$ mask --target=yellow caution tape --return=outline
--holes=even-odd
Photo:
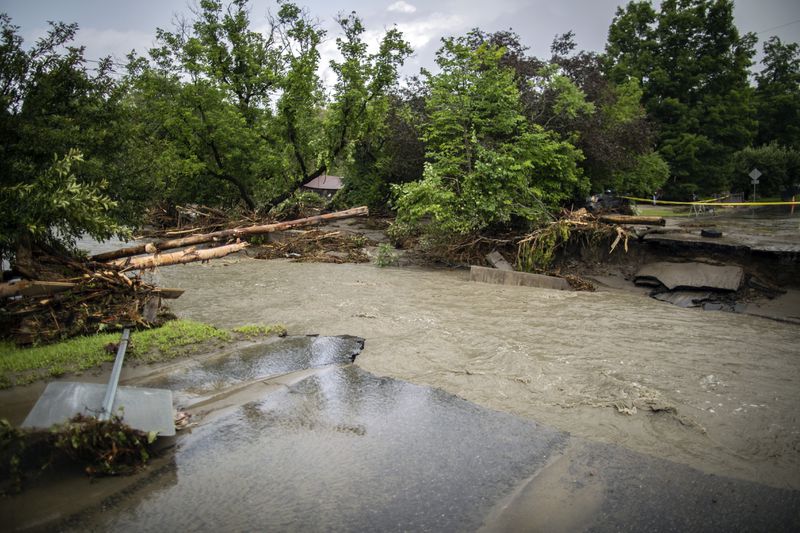
[[[686,205],[690,206],[694,205],[707,207],[712,206],[721,206],[725,207],[734,206],[780,206],[784,205],[788,206],[795,205],[800,205],[800,201],[772,202],[714,202],[714,200],[707,200],[691,202],[685,202],[658,200],[655,200],[656,204],[669,205]],[[635,201],[650,203],[654,202],[652,199],[623,196],[622,198]]]

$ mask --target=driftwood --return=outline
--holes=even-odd
[[[646,216],[616,215],[600,215],[597,220],[605,223],[625,225],[631,225],[635,224],[644,225],[652,225],[665,226],[666,222],[664,218],[660,217]]]
[[[143,269],[202,261],[223,257],[229,254],[240,251],[249,245],[249,243],[243,242],[230,245],[198,250],[193,248],[165,254],[157,254],[138,257],[134,257],[119,259],[109,262],[109,264],[120,267],[126,270]]]
[[[29,296],[33,297],[40,296],[46,296],[73,288],[77,284],[69,282],[30,281],[25,280],[14,282],[0,283],[0,298],[6,298],[14,296]]]
[[[106,261],[148,253],[172,249],[220,240],[253,235],[259,235],[299,227],[311,225],[326,221],[348,218],[358,216],[365,216],[370,213],[365,205],[357,208],[295,220],[272,224],[230,229],[211,233],[197,235],[128,247],[113,251],[94,255],[90,258],[95,261]],[[112,264],[120,264],[117,260]]]

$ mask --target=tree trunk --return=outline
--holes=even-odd
[[[18,240],[14,260],[12,264],[12,270],[18,273],[23,277],[29,279],[37,279],[39,272],[33,258],[33,248],[31,236],[27,231],[23,231]]]
[[[147,253],[152,250],[160,251],[194,245],[219,240],[252,235],[257,235],[310,225],[325,221],[369,215],[366,205],[348,210],[278,223],[225,230],[206,234],[196,235],[153,243],[148,243],[94,255],[90,258],[95,261],[105,261]]]
[[[165,254],[156,254],[147,256],[118,259],[109,263],[109,264],[123,268],[127,270],[143,269],[208,260],[223,257],[229,254],[239,251],[250,245],[249,243],[243,242],[219,247],[197,250],[193,248]]]
[[[26,296],[48,296],[56,292],[60,292],[74,288],[77,284],[69,282],[29,281],[25,280],[7,283],[0,283],[0,299],[19,295]]]

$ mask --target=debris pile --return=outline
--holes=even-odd
[[[171,238],[226,229],[263,223],[261,219],[253,215],[238,214],[234,215],[228,212],[211,207],[199,205],[190,205],[184,206],[177,205],[169,207],[157,206],[150,210],[147,216],[150,228],[141,232],[139,237],[160,237]]]
[[[155,435],[136,430],[127,425],[116,415],[104,421],[82,415],[77,415],[67,422],[55,426],[47,431],[28,431],[19,429],[0,419],[0,495],[21,492],[26,482],[40,475],[49,468],[64,462],[79,464],[90,477],[133,474],[145,465],[153,454]]]
[[[123,324],[149,327],[159,320],[158,312],[160,307],[161,290],[142,281],[140,277],[130,277],[116,270],[107,269],[64,280],[56,285],[44,285],[27,282],[18,282],[28,288],[21,294],[0,300],[0,311],[4,329],[17,344],[47,343],[70,337],[120,329]],[[15,284],[2,284],[7,289]],[[32,291],[32,287],[41,290]]]
[[[354,263],[360,263],[369,262],[369,256],[365,253],[364,247],[375,245],[363,236],[344,233],[339,231],[327,232],[319,230],[300,231],[293,235],[289,235],[278,241],[265,244],[255,257],[259,259],[291,258],[299,262]]]

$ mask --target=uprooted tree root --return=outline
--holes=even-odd
[[[138,277],[131,278],[117,270],[103,270],[75,278],[68,278],[63,281],[75,282],[75,286],[67,290],[44,297],[24,297],[16,299],[7,299],[1,302],[0,315],[3,328],[17,344],[48,343],[80,335],[86,335],[118,329],[124,324],[148,327],[156,323],[144,319],[145,308],[154,296],[157,288],[144,282]]]
[[[79,414],[63,424],[54,426],[50,431],[25,431],[11,425],[5,420],[0,420],[0,492],[18,492],[22,490],[25,479],[34,477],[55,464],[64,462],[80,465],[89,477],[124,475],[135,473],[146,464],[153,454],[153,447],[156,437],[155,432],[147,433],[133,429],[115,415],[104,421]]]
[[[562,217],[544,226],[525,236],[517,241],[517,255],[516,264],[518,269],[527,272],[547,272],[551,266],[558,252],[566,248],[568,244],[575,244],[582,248],[596,247],[612,240],[609,253],[613,252],[621,242],[625,251],[628,252],[628,241],[631,235],[623,226],[602,223],[584,209],[580,209],[576,211],[563,211]]]
[[[259,259],[291,258],[299,262],[354,263],[360,263],[369,262],[369,257],[363,249],[367,246],[374,244],[363,236],[344,233],[338,231],[326,232],[319,230],[311,230],[301,232],[278,241],[264,244],[262,249],[254,256]]]
[[[573,248],[596,248],[610,245],[610,253],[621,247],[627,252],[629,239],[632,235],[622,226],[602,222],[584,209],[573,211],[563,211],[560,218],[544,224],[532,232],[522,236],[509,234],[491,236],[475,234],[454,238],[450,235],[445,238],[427,235],[420,236],[416,244],[421,256],[426,259],[453,265],[488,265],[487,255],[493,251],[498,251],[520,271],[550,275],[563,278],[576,290],[587,291],[596,290],[592,283],[576,275],[552,268],[559,254]]]

